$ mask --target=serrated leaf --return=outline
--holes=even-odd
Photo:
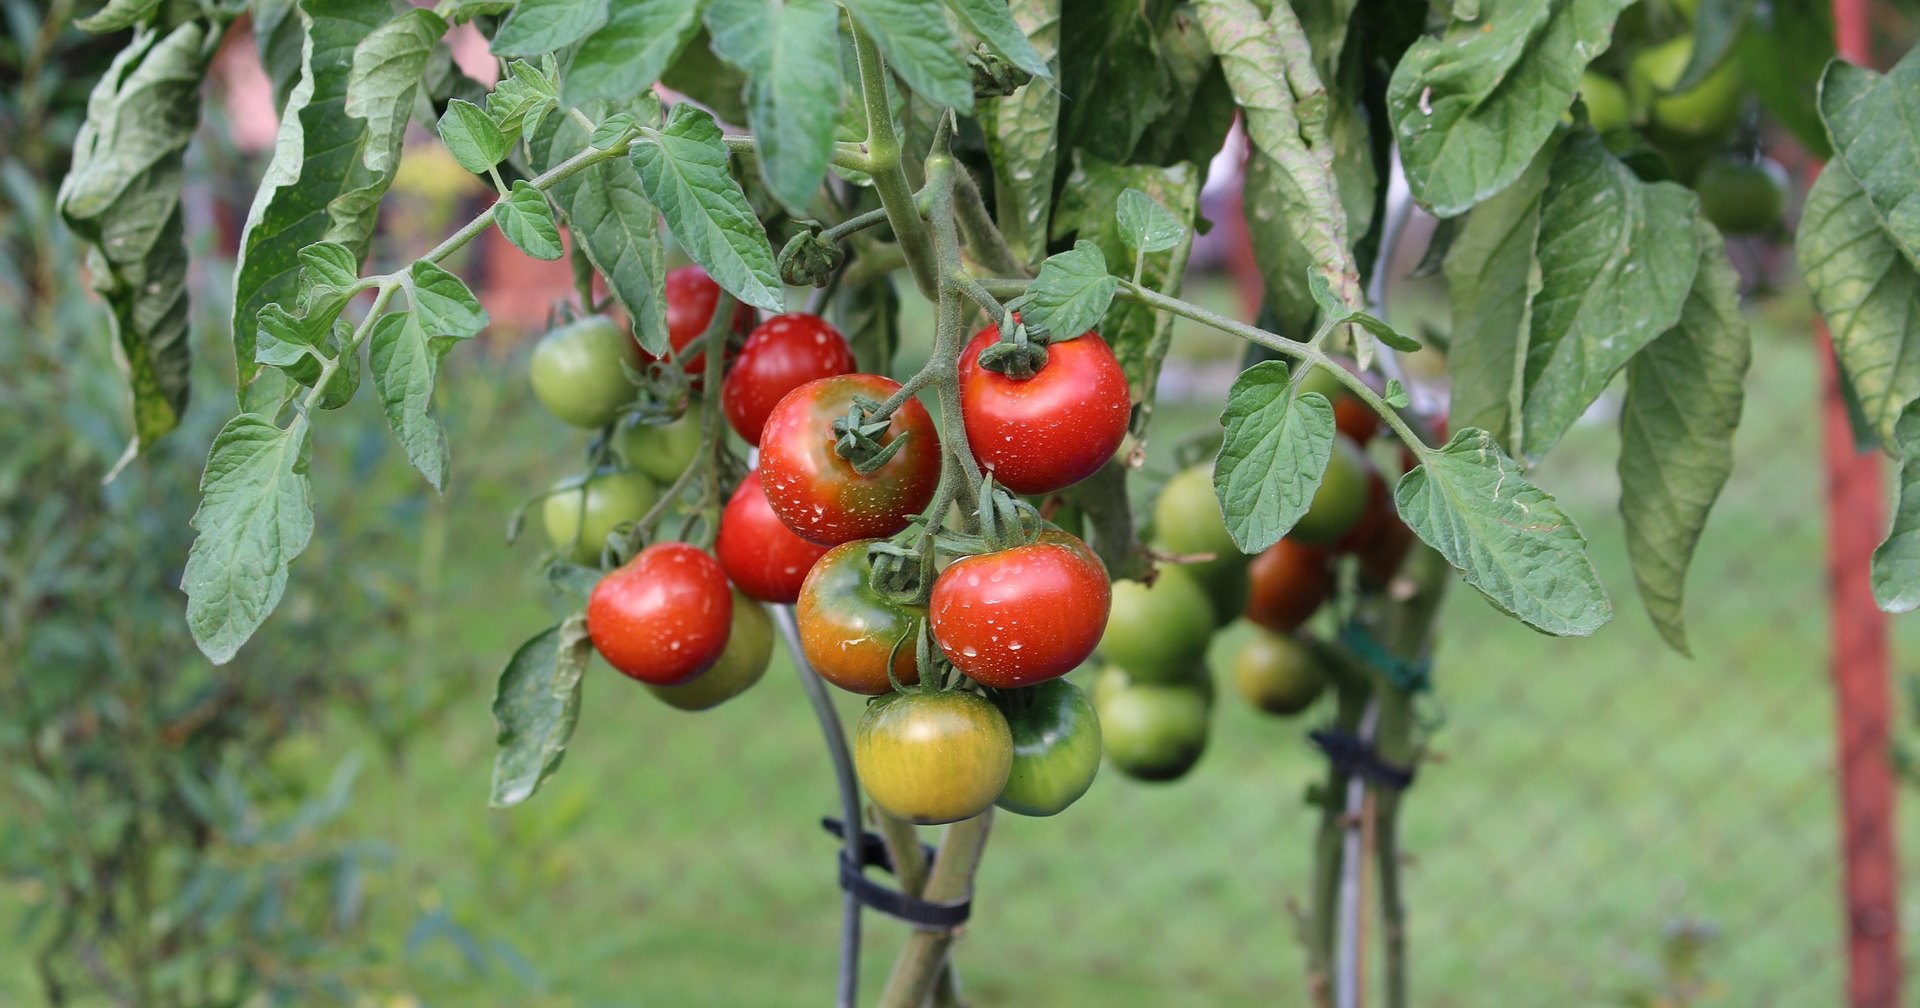
[[[1011,250],[1020,261],[1031,266],[1044,256],[1058,152],[1056,140],[1061,94],[1057,87],[1022,87],[1012,95],[982,102],[979,112],[993,174],[997,223]],[[1010,11],[1033,47],[1053,65],[1057,62],[1060,10],[1060,0],[1012,0]]]
[[[232,332],[244,404],[271,405],[282,390],[268,382],[254,383],[254,316],[265,303],[297,304],[298,251],[318,241],[335,242],[362,259],[372,235],[378,204],[392,178],[400,131],[382,135],[367,127],[372,120],[398,126],[404,121],[375,110],[371,96],[378,93],[400,108],[410,107],[420,74],[404,75],[404,66],[370,59],[359,67],[364,72],[377,65],[382,79],[413,83],[414,88],[375,86],[363,76],[355,95],[364,118],[346,114],[347,93],[354,74],[356,48],[393,18],[393,6],[385,0],[334,0],[317,15],[300,5],[294,11],[303,41],[299,79],[288,96],[274,150],[243,231],[235,270]]]
[[[530,798],[559,767],[578,718],[583,674],[592,652],[583,617],[575,616],[527,641],[515,652],[499,678],[492,710],[497,728],[497,749],[489,805],[506,808]]]
[[[1397,378],[1389,378],[1382,399],[1387,405],[1396,409],[1406,409],[1410,404],[1410,400],[1404,388]]]
[[[618,158],[598,163],[555,185],[548,194],[565,217],[577,244],[625,308],[642,349],[662,357],[669,351],[664,301],[665,266],[663,244],[658,228],[658,212],[646,196],[633,160]],[[554,117],[531,143],[536,165],[548,170],[578,149],[586,133],[568,117]]]
[[[716,55],[747,74],[746,104],[748,124],[760,142],[759,158],[762,175],[773,195],[795,215],[803,216],[826,175],[841,107],[838,7],[830,0],[714,0],[704,14]]]
[[[131,389],[135,448],[143,450],[176,426],[189,400],[191,360],[187,282],[188,261],[180,201],[184,181],[183,156],[200,115],[201,85],[219,38],[196,20],[161,35],[144,27],[115,59],[89,96],[86,119],[74,140],[72,165],[59,187],[56,205],[66,223],[88,246],[92,285],[106,302]]]
[[[448,461],[447,439],[436,415],[433,400],[439,365],[452,341],[445,337],[430,337],[412,311],[387,313],[376,321],[368,337],[370,369],[388,424],[410,461],[436,491],[443,491]]]
[[[1141,191],[1129,188],[1121,193],[1116,208],[1116,215],[1120,236],[1129,248],[1142,252],[1157,252],[1175,247],[1186,233],[1186,226],[1172,212]]]
[[[557,107],[558,99],[557,70],[554,58],[549,53],[538,67],[522,59],[513,60],[508,66],[506,75],[486,98],[486,112],[500,130],[510,138],[535,136],[545,115]]]
[[[607,20],[581,42],[560,78],[565,103],[574,107],[595,100],[625,100],[652,87],[698,29],[701,0],[620,0],[610,5]]]
[[[1336,428],[1331,404],[1316,391],[1295,397],[1287,366],[1279,361],[1262,361],[1243,371],[1230,390],[1221,420],[1226,432],[1214,465],[1214,485],[1231,537],[1243,553],[1256,554],[1278,542],[1308,510],[1330,460]]]
[[[344,110],[348,116],[366,121],[369,139],[362,162],[369,171],[389,174],[397,167],[403,133],[412,112],[412,98],[433,48],[447,29],[447,23],[429,9],[413,7],[381,26],[355,47]]]
[[[1071,340],[1098,325],[1112,301],[1118,286],[1118,279],[1108,273],[1104,257],[1095,242],[1080,238],[1071,250],[1048,257],[1043,263],[1038,275],[1018,302],[1023,320],[1030,330],[1042,329],[1052,341]]]
[[[1387,92],[1389,111],[1412,196],[1439,217],[1453,217],[1513,183],[1552,133],[1578,88],[1580,78],[1591,59],[1608,47],[1616,17],[1630,0],[1563,0],[1551,4],[1529,0],[1483,0],[1475,20],[1452,20],[1443,36],[1416,39],[1394,71]]]
[[[1856,393],[1865,416],[1884,444],[1896,444],[1896,425],[1907,404],[1920,397],[1920,276],[1881,224],[1868,197],[1843,165],[1828,165],[1809,189],[1795,242],[1804,279],[1831,332],[1835,353]]]
[[[104,34],[124,30],[150,21],[159,9],[161,0],[108,0],[105,6],[94,14],[76,21],[76,26],[89,33]]]
[[[1739,306],[1739,278],[1728,260],[1720,234],[1705,221],[1695,221],[1700,240],[1699,265],[1678,325],[1648,344],[1627,366],[1627,390],[1621,409],[1620,503],[1629,555],[1642,599],[1659,633],[1677,651],[1689,654],[1684,625],[1684,590],[1687,571],[1708,514],[1731,472],[1734,433],[1739,421],[1750,354],[1747,327]]]
[[[491,50],[496,56],[509,57],[516,56],[533,57],[559,50],[580,40],[606,23],[608,16],[608,0],[520,0],[492,37]]]
[[[203,496],[191,523],[197,532],[180,583],[187,596],[187,622],[198,646],[214,664],[226,664],[276,606],[284,592],[289,564],[303,551],[312,534],[313,516],[307,472],[310,458],[309,425],[300,418],[284,432],[260,415],[242,414],[229,421],[214,439],[200,487]]]
[[[323,364],[328,355],[325,350],[333,325],[332,316],[317,314],[295,315],[275,303],[264,307],[258,314],[259,331],[256,338],[256,362],[281,369],[301,385],[311,387],[318,379]]]
[[[1397,512],[1413,531],[1463,574],[1464,579],[1499,609],[1544,633],[1560,636],[1587,636],[1611,619],[1612,607],[1586,553],[1585,538],[1551,495],[1536,487],[1485,430],[1469,428],[1457,431],[1445,446],[1424,454],[1420,464],[1400,478],[1395,494]]]
[[[457,163],[473,174],[485,176],[503,160],[510,148],[509,138],[480,107],[460,99],[452,99],[440,120],[438,129],[441,140]]]
[[[1909,264],[1920,268],[1920,189],[1914,183],[1914,166],[1920,163],[1920,49],[1915,49],[1884,75],[1839,60],[1829,65],[1820,85],[1819,104],[1836,156],[1867,197],[1884,231],[1904,253]]]
[[[1895,425],[1896,439],[1894,443],[1900,460],[1898,492],[1894,516],[1887,537],[1872,555],[1871,576],[1875,599],[1883,610],[1890,613],[1905,613],[1920,607],[1920,403],[1908,405]]]
[[[962,58],[958,44],[936,0],[845,0],[844,5],[860,27],[870,34],[887,63],[916,94],[936,104],[965,113],[973,108],[972,80]]]
[[[459,277],[431,262],[420,260],[412,264],[409,270],[408,294],[412,313],[418,316],[419,325],[430,335],[465,339],[477,335],[489,324],[489,316],[474,294]]]
[[[1692,225],[1698,202],[1690,191],[1673,183],[1644,183],[1606,151],[1598,136],[1587,130],[1569,138],[1556,154],[1541,201],[1541,223],[1536,256],[1542,280],[1530,309],[1531,323],[1524,351],[1524,391],[1515,451],[1533,459],[1544,455],[1582,415],[1635,353],[1677,322],[1699,263],[1699,237]]]
[[[495,219],[502,232],[513,245],[534,258],[544,260],[558,259],[564,252],[550,206],[544,195],[525,180],[516,180],[510,192],[495,205]]]
[[[302,248],[298,253],[300,290],[311,300],[316,299],[324,301],[348,296],[362,286],[358,276],[359,264],[352,251],[335,242],[318,242]]]
[[[738,183],[728,173],[728,155],[720,130],[710,114],[688,103],[676,105],[660,130],[646,130],[632,147],[632,159],[649,200],[658,207],[683,248],[717,283],[745,303],[773,312],[784,312],[784,295],[768,239]]]
[[[638,129],[638,124],[632,115],[625,113],[616,113],[600,123],[588,137],[589,146],[597,150],[608,150]]]
[[[1050,81],[1052,72],[1047,60],[1038,53],[1014,19],[1005,0],[946,0],[946,6],[974,35],[978,37],[997,55],[1043,82]]]

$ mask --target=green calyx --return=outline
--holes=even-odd
[[[1035,340],[1026,325],[1015,315],[1011,317],[1011,333],[1003,331],[1003,338],[998,342],[982,349],[977,359],[979,366],[1017,380],[1025,380],[1034,376],[1045,366],[1048,356],[1045,342]]]
[[[788,240],[777,256],[777,268],[782,281],[791,286],[825,287],[846,257],[838,243],[826,238],[817,222],[806,222],[802,231]]]
[[[863,396],[855,396],[846,416],[835,420],[833,426],[836,453],[848,461],[859,475],[870,475],[883,467],[904,445],[908,435],[904,433],[886,442],[879,440],[891,426],[891,413],[880,414],[881,404]]]

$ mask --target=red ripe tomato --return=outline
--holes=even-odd
[[[955,667],[982,685],[1009,690],[1060,677],[1083,662],[1099,643],[1109,615],[1111,590],[1103,564],[1079,538],[1049,529],[1034,543],[994,553],[965,557],[951,564],[936,580],[931,596],[930,624],[935,641]]]
[[[810,568],[829,548],[801,539],[779,520],[768,503],[757,469],[746,477],[727,504],[721,518],[714,550],[728,578],[745,594],[759,601],[786,604],[796,601]]]
[[[845,337],[819,316],[797,313],[777,315],[755,327],[729,370],[722,387],[722,406],[733,429],[746,441],[757,446],[768,415],[785,394],[812,380],[854,372],[856,363]]]
[[[669,271],[665,279],[666,319],[670,345],[676,353],[702,334],[710,323],[722,293],[719,286],[700,266],[690,265]],[[736,307],[733,329],[735,333],[747,333],[754,327],[755,315],[752,306],[741,304]],[[704,372],[705,354],[700,352],[682,363],[683,370],[698,382]]]
[[[762,432],[760,470],[765,493],[775,514],[801,537],[827,546],[867,538],[883,538],[901,530],[931,501],[938,481],[941,451],[933,423],[924,407],[911,398],[892,414],[890,428],[879,438],[884,445],[901,438],[908,439],[883,466],[864,476],[836,452],[833,421],[846,416],[856,394],[880,402],[900,388],[897,382],[880,375],[852,374],[814,380],[788,393],[772,410]]]
[[[1332,594],[1335,584],[1328,553],[1323,549],[1283,538],[1253,559],[1248,571],[1249,595],[1244,615],[1252,622],[1278,633],[1291,632],[1306,621]]]
[[[628,676],[653,685],[670,686],[688,682],[715,664],[726,647],[732,620],[732,594],[718,561],[706,552],[686,543],[666,542],[647,547],[625,565],[603,576],[590,595],[585,621],[592,644],[611,666]]]
[[[990,326],[978,332],[959,357],[960,407],[973,456],[1001,485],[1020,494],[1045,494],[1067,487],[1091,475],[1115,453],[1125,435],[1130,413],[1130,398],[1126,378],[1109,346],[1094,331],[1047,347],[1047,362],[1033,375],[1021,380],[979,366],[978,353],[998,339],[998,327]]]

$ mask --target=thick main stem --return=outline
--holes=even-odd
[[[951,930],[915,930],[897,959],[879,1002],[879,1008],[921,1008],[934,988],[955,935]],[[970,891],[990,829],[993,810],[989,809],[977,816],[948,827],[940,853],[928,877],[922,897],[931,902],[949,902],[965,898]]]
[[[877,193],[918,287],[929,298],[936,296],[937,284],[933,250],[904,170],[900,142],[891,122],[885,84],[887,70],[872,36],[850,19],[849,24],[854,45],[866,114],[868,168]]]

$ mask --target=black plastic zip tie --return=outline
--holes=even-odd
[[[1414,782],[1415,772],[1413,768],[1396,765],[1383,760],[1375,750],[1352,733],[1333,729],[1320,729],[1309,732],[1309,737],[1325,754],[1338,772],[1348,775],[1357,775],[1394,790],[1404,790]]]
[[[851,859],[844,850],[836,857],[839,866],[838,881],[841,888],[855,897],[862,905],[901,921],[917,929],[942,932],[956,930],[970,918],[971,898],[950,902],[928,901],[872,880],[866,876],[865,869],[871,866],[893,874],[895,870],[882,837],[870,831],[861,834],[858,863]],[[822,818],[822,827],[832,835],[844,838],[844,825],[838,818]],[[936,848],[922,844],[930,868],[937,854]]]

